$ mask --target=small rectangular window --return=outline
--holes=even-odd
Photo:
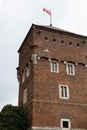
[[[66,66],[67,74],[70,75],[75,75],[75,73],[74,64],[70,63],[67,63]]]
[[[23,73],[22,76],[22,83],[26,82],[25,81],[25,73]]]
[[[68,121],[63,121],[63,128],[69,128],[69,126]]]
[[[59,85],[59,94],[60,98],[67,99],[69,98],[69,89],[67,85]]]
[[[30,67],[28,67],[30,66],[26,67],[26,77],[28,78],[30,75]]]
[[[25,89],[23,93],[23,103],[24,105],[27,101],[27,89]]]
[[[71,128],[70,119],[61,119],[61,128],[66,128],[68,130],[67,128]]]
[[[58,72],[58,62],[53,60],[51,62],[51,72]]]

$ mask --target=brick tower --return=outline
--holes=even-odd
[[[43,26],[35,25],[33,24],[30,29],[23,43],[19,49],[18,51],[19,53],[19,64],[17,70],[17,74],[19,82],[19,106],[23,106],[25,108],[27,115],[27,130],[87,130],[87,37],[69,32],[52,26]]]

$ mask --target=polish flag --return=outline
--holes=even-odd
[[[51,15],[51,11],[45,8],[43,8],[43,11],[49,14],[50,15]]]

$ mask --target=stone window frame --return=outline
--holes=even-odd
[[[66,63],[66,71],[68,75],[75,75],[75,67],[74,63]]]
[[[57,60],[51,60],[50,62],[51,72],[58,73],[59,73],[59,64]]]
[[[27,89],[28,88],[24,89],[23,94],[23,103],[24,105],[27,101]]]
[[[23,72],[22,75],[22,83],[26,82],[25,81],[25,72]]]
[[[62,118],[61,119],[61,128],[65,130],[69,130],[68,129],[70,130],[71,126],[71,124],[70,119]],[[63,125],[64,120],[66,122],[68,122],[68,127],[65,128]]]
[[[30,66],[26,67],[26,77],[28,78],[30,75]]]
[[[69,89],[68,85],[66,85],[60,84],[59,87],[59,97],[62,99],[69,99],[70,94],[69,93]]]

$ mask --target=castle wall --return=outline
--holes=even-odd
[[[29,61],[30,73],[30,75],[26,78],[25,76],[25,81],[23,82],[20,81],[19,98],[19,105],[21,105],[25,107],[27,112],[27,127],[31,130],[41,130],[43,129],[48,130],[46,129],[53,130],[61,130],[62,124],[62,119],[66,119],[64,123],[65,127],[69,125],[69,130],[86,130],[87,128],[87,74],[87,37],[78,35],[75,34],[54,29],[49,29],[45,27],[36,26],[34,25],[31,30],[32,33],[25,39],[24,43],[20,49],[19,54],[20,52],[19,68],[18,73],[25,69],[24,74],[26,73],[26,65]],[[27,102],[24,104],[21,103],[21,99],[23,98],[23,93],[25,89],[26,87],[27,89]],[[74,70],[68,70],[72,73],[68,75],[67,71],[68,64],[70,64],[70,66]],[[52,72],[52,71],[57,65],[56,72]],[[63,91],[61,87],[64,87],[65,93],[61,92]],[[52,61],[54,65],[54,68],[53,68],[52,67]],[[32,39],[31,42],[29,42],[29,39]],[[61,97],[65,96],[63,95],[64,93],[66,98]],[[22,53],[25,52],[25,54]],[[68,120],[68,124],[67,123]]]

